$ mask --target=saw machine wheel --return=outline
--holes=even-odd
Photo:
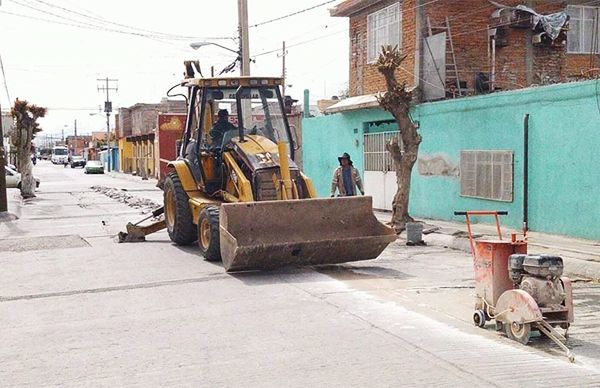
[[[525,345],[529,342],[530,337],[531,333],[531,323],[523,323],[513,322],[511,323],[505,323],[504,325],[507,336],[512,339]]]
[[[486,323],[486,313],[482,310],[478,310],[480,309],[474,311],[473,316],[473,323],[478,327],[484,327]]]

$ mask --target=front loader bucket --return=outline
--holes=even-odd
[[[344,197],[346,198],[314,199],[223,204],[220,213],[220,245],[223,264],[226,271],[266,270],[288,265],[304,266],[308,265],[331,264],[374,259],[378,257],[388,244],[396,239],[394,230],[379,222],[373,214],[371,197]]]

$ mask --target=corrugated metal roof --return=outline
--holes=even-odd
[[[327,114],[363,109],[377,107],[379,106],[376,95],[371,93],[370,95],[364,95],[347,98],[325,109],[324,113]]]

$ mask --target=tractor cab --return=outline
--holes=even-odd
[[[261,163],[277,152],[277,144],[281,142],[287,144],[289,157],[294,160],[295,139],[288,123],[280,90],[282,80],[278,78],[249,77],[239,78],[208,78],[187,80],[185,84],[188,88],[189,96],[189,109],[185,135],[180,154],[184,158],[190,162],[192,171],[197,181],[201,183],[209,195],[225,189],[223,162],[224,153],[237,147],[251,148],[253,152],[239,152],[234,155],[242,155],[254,160],[245,160],[241,165],[260,167]],[[244,173],[251,174],[251,170]]]

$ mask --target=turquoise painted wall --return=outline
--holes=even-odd
[[[419,121],[423,142],[420,148],[420,157],[443,156],[455,165],[459,164],[460,150],[512,150],[514,154],[514,200],[510,203],[461,197],[459,177],[422,176],[414,169],[411,193],[411,211],[414,216],[450,220],[463,220],[452,215],[452,211],[468,209],[509,210],[509,216],[504,218],[504,224],[517,228],[521,226],[523,198],[523,118],[526,113],[530,113],[530,200],[529,225],[531,230],[596,239],[600,239],[600,202],[597,197],[600,189],[600,132],[600,83],[589,81],[512,91],[477,97],[423,104],[416,107],[412,116]],[[387,114],[377,109],[373,109],[307,119],[303,123],[305,172],[314,179],[320,196],[329,192],[330,175],[337,162],[336,155],[350,148],[358,168],[362,169],[362,131],[366,122],[389,119]]]
[[[340,165],[336,158],[345,152],[349,153],[356,168],[363,172],[363,143],[364,123],[373,121],[388,120],[392,118],[389,114],[378,109],[368,109],[339,114],[329,115],[303,119],[302,126],[303,145],[302,152],[304,171],[313,181],[319,196],[325,197],[330,195],[331,182],[334,169]],[[381,125],[382,131],[389,126]]]

